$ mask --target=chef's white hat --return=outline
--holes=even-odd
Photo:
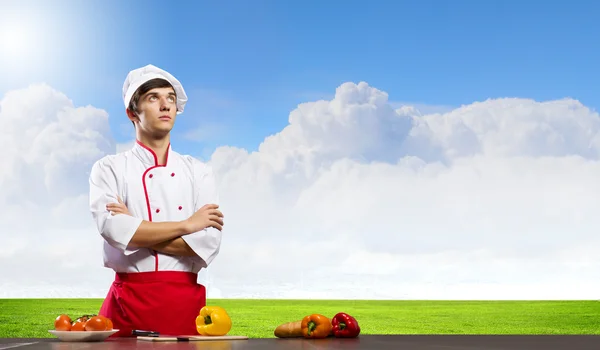
[[[123,98],[125,107],[127,108],[132,97],[135,92],[141,85],[150,80],[157,78],[161,78],[167,80],[173,87],[177,96],[176,107],[177,105],[177,114],[181,114],[183,111],[186,103],[188,99],[181,83],[171,74],[153,65],[150,64],[143,67],[130,71],[125,80],[123,87]]]

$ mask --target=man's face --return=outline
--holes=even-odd
[[[148,134],[165,134],[171,131],[173,127],[177,113],[176,100],[176,96],[173,89],[169,87],[167,88],[156,88],[149,91],[140,97],[138,104],[139,127]]]

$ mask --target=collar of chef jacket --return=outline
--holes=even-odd
[[[137,139],[132,150],[135,156],[141,160],[143,164],[149,167],[154,167],[164,165],[168,165],[168,161],[172,153],[172,149],[170,144],[168,145],[166,158],[164,164],[159,164],[157,155],[154,151],[147,146],[140,142]]]

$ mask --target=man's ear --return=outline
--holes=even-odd
[[[129,119],[134,123],[136,122],[134,121],[139,121],[139,119],[135,113],[127,108],[126,111],[126,113]]]

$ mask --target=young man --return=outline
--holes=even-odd
[[[222,237],[223,215],[218,209],[218,197],[212,168],[190,156],[179,154],[171,149],[170,134],[177,116],[183,112],[187,98],[181,83],[169,73],[152,65],[130,71],[123,86],[123,97],[127,115],[135,127],[136,141],[132,149],[119,154],[105,156],[93,165],[90,176],[90,208],[100,234],[104,239],[104,266],[114,269],[116,275],[99,312],[112,320],[118,336],[130,336],[132,330],[146,330],[173,335],[196,335],[195,318],[206,302],[205,286],[197,283],[197,273],[209,265],[219,252]]]

